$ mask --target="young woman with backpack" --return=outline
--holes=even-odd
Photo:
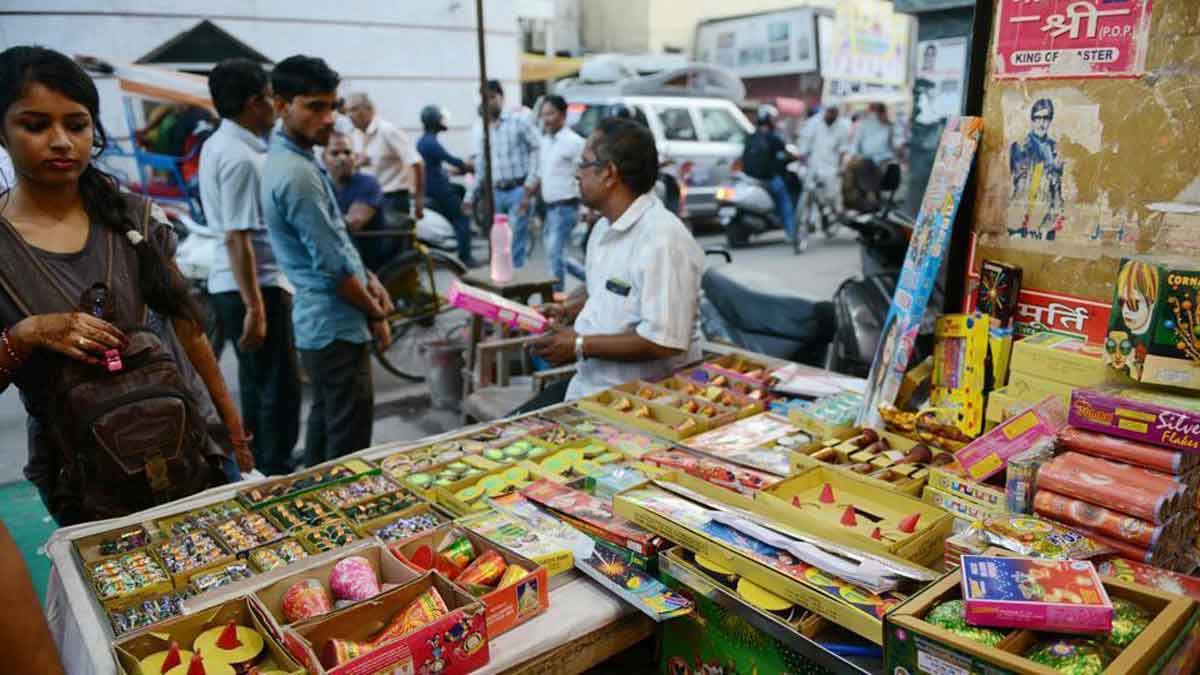
[[[29,414],[29,460],[24,473],[37,486],[48,509],[60,525],[124,515],[222,484],[238,473],[233,457],[247,470],[253,466],[241,420],[201,327],[200,311],[172,260],[175,241],[172,231],[146,200],[120,192],[117,183],[91,161],[103,151],[107,139],[99,118],[99,95],[90,77],[66,55],[39,47],[13,47],[0,53],[0,141],[11,155],[17,176],[15,185],[0,187],[0,357],[0,391],[15,383]],[[227,452],[215,439],[222,438],[233,452]],[[223,425],[212,415],[214,403]]]

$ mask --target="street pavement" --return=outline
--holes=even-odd
[[[814,234],[808,252],[796,256],[779,231],[754,238],[749,247],[733,251],[733,264],[779,280],[781,287],[786,284],[812,299],[829,299],[843,279],[859,273],[858,245],[848,232],[832,239]],[[458,413],[431,409],[428,404],[426,385],[402,381],[376,365],[374,371],[376,394],[376,417],[374,436],[376,443],[416,439],[455,428],[459,423]],[[27,446],[25,429],[26,415],[15,388],[11,387],[0,395],[0,485],[22,479],[21,471],[26,459]],[[236,358],[230,348],[221,357],[221,368],[237,400]],[[725,246],[725,240],[722,234],[705,234],[697,237],[704,247]],[[540,244],[528,264],[545,268],[545,258]],[[725,264],[720,258],[709,256],[708,265]],[[307,416],[309,397],[306,390],[303,415]]]

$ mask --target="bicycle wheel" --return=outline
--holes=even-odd
[[[427,364],[420,345],[428,341],[443,338],[457,327],[468,322],[468,313],[446,306],[445,294],[453,280],[465,274],[466,270],[455,258],[433,251],[427,258],[418,254],[380,271],[380,280],[395,302],[395,313],[390,319],[392,343],[387,350],[375,349],[377,361],[389,372],[396,376],[416,382],[424,381]],[[432,269],[432,284],[429,276]]]

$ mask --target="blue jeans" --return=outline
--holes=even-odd
[[[789,241],[796,237],[796,230],[795,207],[783,176],[774,175],[767,184],[768,189],[774,201],[777,214],[782,221]]]
[[[427,206],[443,215],[454,227],[457,245],[457,253],[460,259],[465,263],[472,261],[470,221],[462,211],[462,201],[449,185],[436,187],[426,187]]]
[[[565,274],[564,249],[567,241],[578,220],[578,203],[573,201],[547,204],[543,234],[543,238],[550,272],[557,280],[554,286],[556,292],[563,291]]]
[[[512,233],[512,246],[513,268],[519,268],[524,265],[531,243],[528,230],[529,216],[529,209],[524,214],[519,213],[520,205],[524,192],[524,188],[519,186],[508,190],[494,189],[496,204],[494,213],[507,215]]]

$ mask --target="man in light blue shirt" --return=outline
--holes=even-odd
[[[390,298],[376,277],[366,270],[350,238],[337,204],[334,187],[314,156],[312,146],[328,144],[334,129],[339,77],[322,59],[297,55],[279,62],[272,71],[276,112],[283,122],[271,144],[263,174],[262,203],[275,254],[296,291],[293,313],[296,345],[313,385],[313,403],[306,431],[306,463],[310,466],[365,448],[371,443],[374,399],[370,360],[371,333],[385,350],[391,341],[387,317],[393,308]]]
[[[238,360],[238,377],[242,411],[256,465],[266,476],[292,472],[291,454],[299,435],[301,392],[298,369],[292,356],[291,295],[272,250],[260,202],[261,174],[268,150],[264,138],[274,122],[271,85],[261,65],[243,58],[221,62],[209,75],[209,91],[223,121],[202,147],[199,165],[199,189],[208,224],[224,241],[215,248],[207,287],[223,334],[233,339]]]

